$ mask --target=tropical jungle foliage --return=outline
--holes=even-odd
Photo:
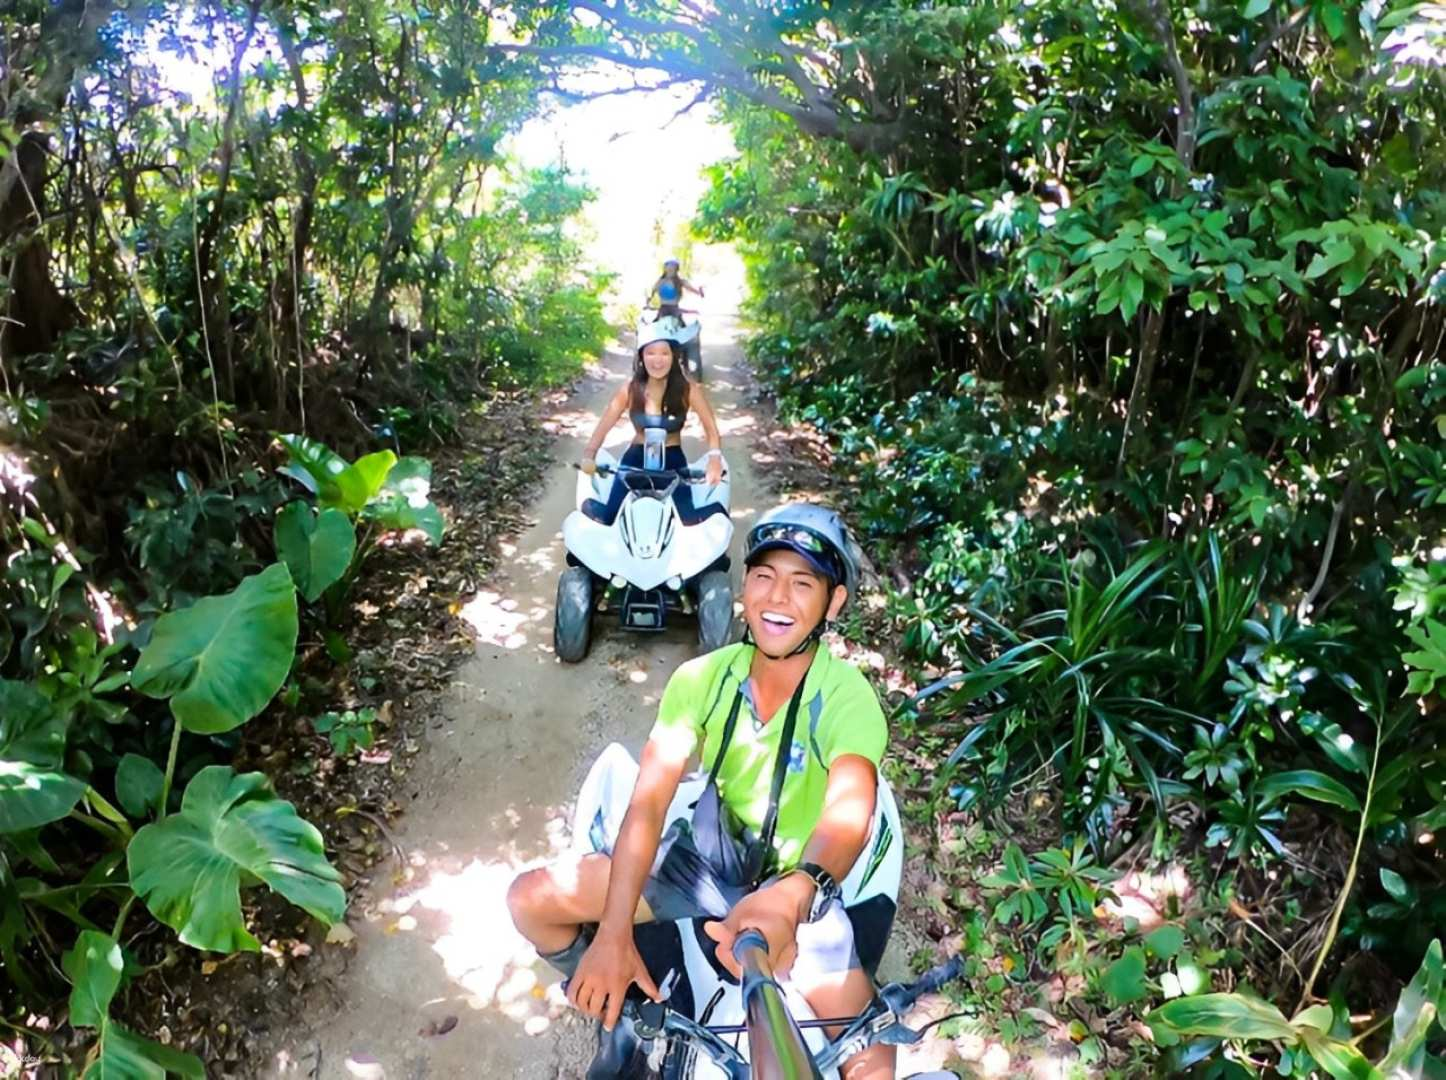
[[[721,93],[739,154],[717,169],[697,226],[707,239],[736,241],[750,264],[751,353],[790,421],[808,421],[826,437],[847,504],[870,541],[902,644],[924,677],[945,676],[905,728],[937,816],[1011,832],[1020,798],[1052,805],[1061,847],[1011,856],[983,886],[998,924],[1020,916],[1024,949],[1002,976],[968,910],[982,883],[967,871],[954,884],[980,984],[998,992],[1073,973],[1090,987],[1075,1002],[1125,1021],[1131,1006],[1177,998],[1147,1018],[1170,1073],[1374,1076],[1446,1072],[1421,1046],[1441,1045],[1439,933],[1446,819],[1446,513],[1446,139],[1446,10],[1438,5],[1324,0],[889,3],[583,4],[607,34],[591,53]],[[1201,896],[1158,910],[1174,948],[1153,948],[1135,917],[1090,929],[1125,867],[1185,862]],[[1143,1070],[1141,1033],[1101,1024],[1070,1036],[1084,1061]],[[1234,910],[1256,930],[1243,953],[1217,916]],[[1224,994],[1248,978],[1281,1006]]]
[[[304,665],[347,660],[348,590],[382,538],[438,545],[445,537],[424,449],[451,435],[462,411],[498,392],[566,380],[606,337],[599,296],[607,278],[583,267],[572,223],[591,195],[563,169],[524,170],[505,159],[498,144],[539,108],[533,62],[496,51],[494,15],[471,1],[406,12],[388,5],[263,2],[212,5],[24,0],[0,12],[0,645],[0,1024],[25,1026],[69,997],[70,1025],[93,1030],[87,1076],[201,1075],[200,1061],[116,1023],[112,1003],[157,955],[156,920],[183,945],[220,954],[260,948],[243,915],[243,891],[265,887],[327,925],[342,918],[347,899],[318,833],[262,774],[232,768],[244,729],[285,688],[290,708],[309,709],[337,755],[371,745],[376,709],[328,711],[329,702],[300,700]],[[325,643],[303,658],[297,642]]]

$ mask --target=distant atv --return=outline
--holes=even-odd
[[[669,327],[671,337],[683,347],[685,367],[697,381],[702,381],[704,375],[701,346],[701,324],[696,317],[697,313],[691,310],[683,310],[679,315],[657,315],[656,309],[649,308],[644,310],[640,325],[658,324]],[[694,316],[690,321],[684,316]]]
[[[562,528],[568,564],[558,584],[553,641],[560,660],[579,662],[589,650],[594,612],[601,610],[616,611],[623,629],[657,632],[678,615],[697,614],[699,650],[706,652],[729,643],[734,612],[727,554],[734,527],[727,513],[715,513],[692,525],[684,525],[673,497],[681,483],[694,484],[694,501],[699,507],[718,502],[727,511],[732,487],[726,471],[717,485],[708,485],[700,461],[683,470],[659,470],[622,466],[605,450],[598,454],[595,475],[579,474],[576,509],[566,517]],[[589,497],[606,505],[613,484],[623,483],[629,490],[612,525],[605,525],[585,515],[580,508]]]

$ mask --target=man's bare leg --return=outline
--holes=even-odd
[[[543,954],[555,954],[575,943],[582,925],[600,921],[604,907],[611,867],[611,859],[604,854],[590,853],[578,856],[565,856],[544,867],[525,872],[516,878],[508,891],[507,903],[516,928]],[[645,900],[640,898],[634,922],[652,921],[652,913]]]
[[[817,984],[799,988],[815,1015],[821,1017],[857,1015],[869,1007],[874,995],[872,982],[866,972],[856,967],[845,974],[820,980]],[[894,1080],[896,1048],[886,1045],[876,1045],[844,1061],[839,1068],[842,1080]],[[827,1032],[831,1038],[838,1034],[839,1030],[831,1030]]]

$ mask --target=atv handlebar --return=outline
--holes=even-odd
[[[678,470],[656,470],[627,465],[619,465],[595,464],[596,473],[603,476],[616,475],[635,475],[658,480],[670,481],[675,479],[692,484],[707,484],[706,472],[690,468]],[[581,472],[581,466],[575,462],[573,467]],[[725,466],[724,477],[728,473]]]
[[[902,995],[911,1007],[922,996],[936,992],[944,985],[957,979],[963,974],[964,966],[963,957],[956,954],[947,961],[929,970],[908,987],[907,993]]]

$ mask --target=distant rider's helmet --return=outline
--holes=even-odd
[[[663,266],[665,272],[669,270],[678,270],[680,267],[680,261],[675,257],[669,257],[664,261]]]
[[[858,550],[843,519],[833,510],[810,503],[793,503],[778,507],[764,514],[747,533],[745,563],[750,568],[766,551],[784,549],[797,553],[832,586],[844,585],[852,602],[857,592],[860,575]],[[815,631],[814,638],[825,628],[821,625]]]

